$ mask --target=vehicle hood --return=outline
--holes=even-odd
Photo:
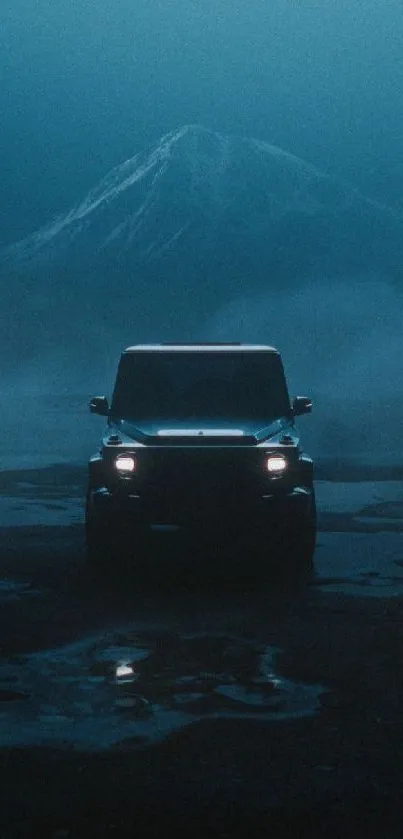
[[[238,420],[229,419],[209,420],[159,420],[111,419],[108,429],[108,436],[117,435],[122,443],[128,445],[132,443],[159,445],[206,445],[219,444],[248,445],[261,443],[284,432],[290,433],[292,422],[289,417],[282,417],[269,420],[263,418],[259,420],[242,419]]]

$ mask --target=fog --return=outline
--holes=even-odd
[[[312,417],[299,420],[304,440],[317,457],[356,458],[362,462],[385,463],[401,462],[403,443],[403,396],[401,388],[402,324],[402,295],[394,290],[382,277],[370,276],[366,278],[350,276],[341,281],[324,278],[322,287],[301,278],[301,287],[285,297],[281,292],[271,291],[229,306],[220,311],[209,328],[209,334],[213,340],[255,340],[273,344],[281,351],[286,369],[291,395],[307,395],[313,397],[314,409]]]
[[[377,0],[270,0],[205,0],[76,0],[67,4],[61,0],[6,0],[0,12],[0,53],[2,57],[0,151],[3,167],[0,218],[0,246],[15,242],[70,208],[111,168],[184,123],[198,123],[216,131],[266,140],[358,186],[367,195],[403,212],[403,177],[402,148],[403,8],[400,0],[381,5]],[[316,456],[358,457],[379,462],[400,460],[403,442],[400,362],[402,351],[402,293],[378,267],[375,274],[313,277],[302,274],[288,292],[266,288],[222,305],[213,317],[200,317],[195,338],[268,342],[281,349],[292,394],[313,395],[316,413],[300,422],[308,446]],[[54,347],[26,359],[21,329],[21,364],[3,358],[0,402],[4,431],[1,455],[3,464],[83,459],[96,442],[101,420],[87,418],[85,402],[92,393],[110,393],[119,352],[127,342],[167,339],[165,315],[158,324],[141,323],[132,334],[107,329],[96,358],[84,354],[74,358],[68,347]],[[88,308],[97,289],[88,286]]]
[[[403,7],[400,0],[336,0],[248,0],[135,0],[3,0],[0,11],[1,83],[0,87],[2,184],[0,243],[10,243],[34,230],[71,205],[111,167],[179,125],[197,122],[217,131],[257,137],[280,146],[326,169],[348,178],[377,196],[400,204],[403,182],[402,141]]]
[[[306,395],[313,397],[314,413],[297,421],[305,448],[319,460],[333,459],[383,465],[401,465],[403,443],[401,375],[402,338],[402,295],[380,276],[358,277],[351,276],[343,280],[327,278],[321,287],[306,277],[302,278],[299,288],[285,295],[281,290],[273,290],[223,306],[213,319],[200,325],[200,333],[205,340],[236,340],[267,343],[276,346],[282,353],[291,396]],[[119,355],[124,346],[118,334],[105,350],[104,358],[86,359],[82,370],[62,363],[56,350],[52,358],[37,360],[10,379],[2,379],[0,404],[5,432],[0,453],[4,467],[11,468],[60,462],[82,463],[97,445],[105,421],[88,415],[87,404],[90,395],[111,395]]]

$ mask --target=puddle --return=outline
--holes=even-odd
[[[403,597],[403,542],[402,533],[397,532],[355,533],[328,533],[320,532],[315,558],[316,576],[314,584],[324,591],[333,592],[362,597]]]
[[[365,509],[370,507],[374,509],[378,506],[393,505],[396,512],[398,508],[403,512],[403,481],[382,481],[348,482],[315,481],[318,506],[321,512],[358,514]]]
[[[336,483],[317,481],[317,492],[319,513],[322,517],[322,525],[315,557],[316,576],[315,585],[324,591],[362,597],[403,597],[403,483],[399,481]]]
[[[33,499],[24,497],[0,495],[0,519],[1,527],[42,526],[64,526],[82,524],[84,520],[84,502],[83,498],[66,497],[61,499],[54,500],[50,497]]]
[[[44,745],[73,746],[78,749],[103,750],[129,740],[144,744],[164,740],[168,735],[200,720],[232,718],[237,719],[284,720],[313,715],[318,710],[324,687],[295,682],[281,677],[275,670],[276,655],[280,650],[233,636],[221,635],[138,634],[130,630],[122,635],[94,637],[75,644],[4,662],[1,669],[3,693],[9,697],[0,707],[0,746]]]

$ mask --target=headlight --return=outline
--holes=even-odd
[[[129,475],[136,471],[136,460],[134,456],[130,455],[124,455],[122,454],[115,459],[115,466],[118,472],[122,475]]]
[[[284,456],[280,455],[270,455],[267,460],[267,469],[270,474],[275,475],[280,475],[285,472],[288,466],[287,460]]]

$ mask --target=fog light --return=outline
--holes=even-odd
[[[133,456],[125,455],[121,455],[115,459],[115,466],[119,473],[124,474],[129,474],[134,472],[136,468],[136,461]]]
[[[287,468],[287,462],[286,458],[280,455],[270,456],[267,460],[267,468],[270,474],[279,475],[283,473]]]

